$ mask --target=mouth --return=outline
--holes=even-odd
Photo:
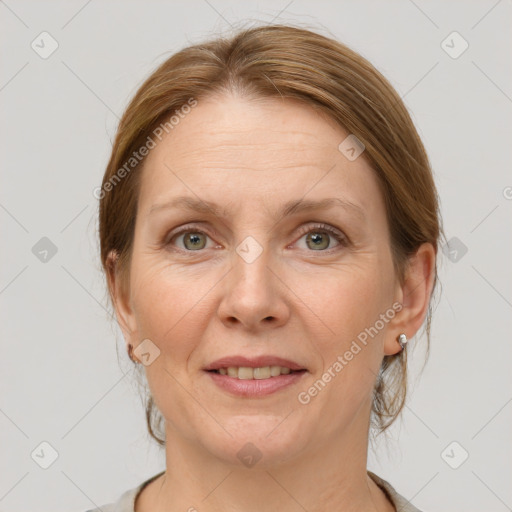
[[[229,356],[218,359],[205,367],[204,370],[240,379],[247,380],[255,379],[259,380],[277,377],[281,375],[285,375],[296,372],[304,372],[308,369],[293,361],[280,357],[269,355],[265,355],[251,358],[243,356]]]
[[[289,360],[273,356],[262,356],[254,358],[248,358],[241,356],[233,356],[220,359],[202,369],[211,377],[213,383],[221,390],[235,396],[247,398],[256,398],[266,396],[293,385],[299,381],[309,371],[299,364]]]
[[[294,370],[288,367],[276,365],[271,366],[257,367],[240,366],[242,367],[229,366],[227,367],[221,367],[217,369],[207,370],[207,371],[221,375],[227,376],[241,380],[262,380],[274,378],[279,376],[306,372],[306,369]]]

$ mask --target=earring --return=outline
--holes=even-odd
[[[406,335],[403,333],[401,333],[397,338],[397,340],[402,349],[403,350],[404,350],[408,341]]]
[[[130,358],[133,362],[137,364],[138,362],[138,361],[133,355],[133,346],[132,344],[128,344],[128,354]]]

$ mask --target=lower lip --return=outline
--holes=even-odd
[[[206,372],[217,386],[237,396],[248,397],[262,397],[276,392],[297,382],[302,378],[306,371],[295,372],[266,379],[240,379],[221,374],[214,372]]]

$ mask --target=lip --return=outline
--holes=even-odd
[[[216,370],[220,368],[237,367],[249,367],[254,368],[270,366],[280,366],[289,368],[294,371],[307,370],[306,368],[292,361],[280,357],[269,355],[257,356],[259,357],[250,358],[243,356],[229,356],[221,358],[211,363],[203,369],[207,371]],[[271,379],[277,379],[280,377],[274,377]]]
[[[260,379],[246,380],[223,375],[210,371],[205,372],[219,388],[230,393],[238,397],[255,398],[264,397],[283,389],[296,383],[308,372],[305,370],[292,373],[286,374],[259,380]]]

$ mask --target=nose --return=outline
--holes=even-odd
[[[223,296],[218,308],[218,315],[227,328],[241,327],[249,331],[256,332],[271,328],[275,328],[283,325],[288,321],[290,314],[283,277],[279,275],[279,270],[272,263],[267,251],[264,250],[254,261],[246,260],[237,253],[233,254],[233,265],[231,270],[223,281]]]

